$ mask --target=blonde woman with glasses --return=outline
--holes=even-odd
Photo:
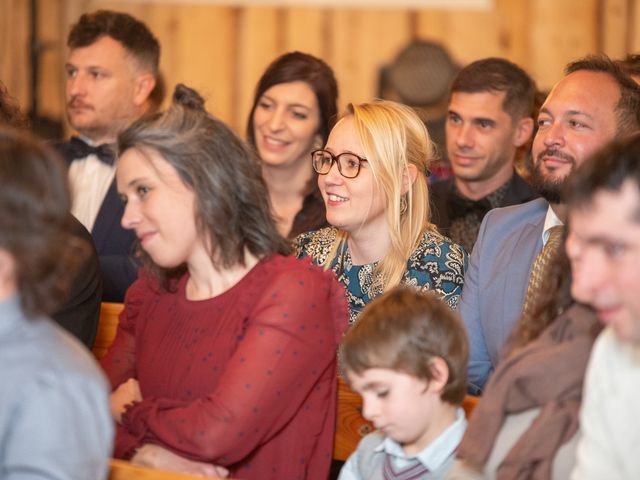
[[[354,322],[360,312],[369,301],[398,284],[406,284],[424,290],[434,290],[452,309],[456,308],[462,288],[467,256],[463,248],[441,235],[430,221],[429,195],[427,183],[428,167],[434,156],[434,148],[424,124],[410,108],[393,102],[377,101],[358,105],[350,105],[345,116],[333,128],[324,149],[316,150],[311,155],[313,168],[319,175],[318,184],[325,203],[329,227],[299,235],[295,240],[297,257],[310,256],[316,263],[334,271],[346,289],[350,308],[350,323]]]

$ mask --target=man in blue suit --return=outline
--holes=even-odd
[[[133,122],[150,111],[154,101],[152,95],[157,83],[160,48],[158,41],[143,23],[127,14],[109,11],[99,11],[83,15],[70,31],[67,42],[70,52],[66,66],[67,76],[66,91],[67,113],[70,124],[80,134],[67,142],[57,145],[57,149],[69,163],[69,175],[73,199],[72,212],[92,234],[99,256],[103,280],[103,301],[122,302],[126,290],[135,279],[137,267],[133,258],[134,234],[119,225],[124,210],[115,187],[114,145],[118,134]]]
[[[640,88],[605,56],[598,56],[576,61],[567,66],[566,75],[552,90],[541,109],[538,119],[538,131],[532,146],[532,156],[534,164],[533,185],[542,198],[520,205],[492,210],[485,216],[469,263],[460,305],[460,313],[467,327],[470,341],[469,391],[476,394],[480,393],[521,313],[532,266],[548,237],[551,228],[564,223],[566,212],[560,197],[561,186],[571,171],[593,152],[614,138],[627,135],[640,128]]]

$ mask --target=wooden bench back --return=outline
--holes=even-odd
[[[97,359],[101,359],[105,354],[115,337],[117,329],[120,314],[124,307],[124,305],[120,303],[112,303],[102,302],[101,307],[100,318],[96,337],[92,351]]]
[[[176,472],[155,469],[133,464],[129,462],[115,459],[110,459],[110,471],[108,480],[191,480],[202,479],[202,477]]]

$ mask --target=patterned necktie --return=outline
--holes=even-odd
[[[68,145],[68,152],[72,159],[84,158],[92,154],[96,155],[100,161],[108,165],[113,165],[115,160],[115,154],[111,145],[107,144],[103,144],[95,147],[88,144],[85,141],[78,137],[72,137]]]
[[[387,454],[385,456],[383,468],[383,475],[385,480],[415,480],[420,478],[430,471],[420,462],[416,459],[412,459],[408,465],[401,469],[395,469],[392,462],[391,455]]]
[[[537,296],[539,295],[547,266],[550,260],[561,247],[564,229],[564,225],[557,225],[550,228],[547,241],[543,248],[536,258],[533,265],[530,275],[522,313],[531,314],[531,309],[536,303]]]

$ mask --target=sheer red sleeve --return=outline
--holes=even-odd
[[[268,281],[263,284],[259,292],[246,292],[259,297],[250,315],[246,329],[234,353],[226,365],[217,388],[205,397],[190,402],[164,398],[148,398],[128,408],[121,422],[131,436],[139,440],[139,446],[145,443],[158,443],[192,459],[224,465],[230,465],[246,457],[251,451],[274,435],[295,416],[312,390],[317,389],[320,378],[335,371],[336,347],[347,324],[348,310],[343,288],[338,284],[331,272],[325,272],[306,263],[293,271],[271,272]],[[133,449],[137,445],[129,444],[126,448]]]
[[[136,327],[140,321],[144,321],[144,303],[153,294],[147,278],[142,271],[140,277],[127,291],[125,298],[125,306],[119,317],[119,322],[115,339],[104,357],[100,361],[101,365],[107,376],[113,389],[130,378],[137,378],[135,350],[135,339]]]

